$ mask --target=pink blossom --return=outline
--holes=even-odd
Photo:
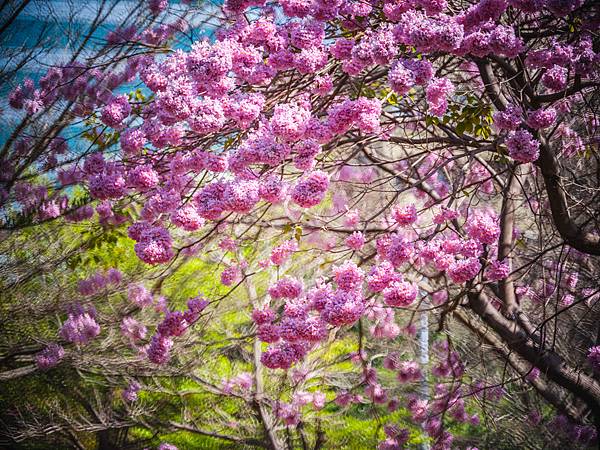
[[[405,281],[394,281],[387,287],[383,291],[384,300],[387,305],[397,307],[406,307],[412,304],[416,300],[417,294],[416,286],[412,283]]]
[[[276,105],[270,123],[271,130],[275,136],[288,141],[297,141],[304,135],[310,115],[308,110],[297,104],[286,104]]]
[[[220,100],[205,98],[196,105],[195,109],[187,120],[191,129],[201,135],[217,132],[223,127],[226,121],[223,105]]]
[[[88,312],[75,313],[69,314],[68,319],[63,324],[60,330],[60,336],[67,341],[82,345],[86,345],[100,333],[100,327],[96,321],[94,315]]]
[[[168,7],[168,0],[149,0],[148,2],[148,6],[153,15],[158,15]],[[163,450],[172,450],[170,449],[160,449]]]
[[[136,381],[132,381],[125,390],[123,390],[122,394],[121,394],[124,401],[128,402],[132,402],[136,401],[138,397],[138,393],[141,388],[141,385]]]
[[[183,312],[177,311],[168,311],[164,319],[158,324],[157,329],[158,333],[162,336],[169,337],[174,336],[172,337],[181,336],[185,332],[190,325],[186,320],[186,316]]]
[[[431,296],[432,298],[432,303],[436,306],[438,306],[444,303],[448,300],[448,291],[444,290],[434,292]]]
[[[318,311],[323,311],[327,303],[332,297],[334,293],[332,287],[328,284],[323,284],[319,281],[317,285],[306,292],[307,300],[311,307]]]
[[[541,80],[543,85],[552,91],[556,91],[555,92],[563,90],[567,84],[567,69],[558,65],[554,65],[545,72]]]
[[[264,200],[275,204],[280,203],[285,199],[287,192],[287,185],[281,180],[278,177],[272,176],[264,180],[262,180],[259,186],[259,193],[260,197]]]
[[[503,261],[494,260],[490,264],[486,270],[484,275],[488,280],[493,281],[504,279],[508,276],[510,272],[510,268],[509,264]]]
[[[469,217],[465,225],[468,235],[478,242],[489,245],[496,242],[500,234],[500,230],[497,218],[489,214],[478,212]]]
[[[550,107],[551,108],[544,109],[542,108],[529,112],[526,123],[530,127],[536,129],[540,129],[547,128],[554,124],[557,117],[557,113],[555,109]]]
[[[305,208],[309,208],[318,204],[323,200],[329,186],[329,175],[322,171],[318,170],[312,172],[304,178],[299,181],[292,190],[291,197],[294,202],[300,206]]]
[[[35,360],[37,367],[41,370],[47,370],[57,365],[64,357],[65,353],[63,347],[57,344],[52,343],[47,346],[43,350],[36,354]]]
[[[539,378],[540,374],[540,370],[536,367],[532,367],[528,374],[525,377],[527,381],[532,382]]]
[[[412,415],[413,420],[418,423],[425,421],[427,417],[429,404],[428,404],[427,400],[419,399],[413,396],[408,402],[408,408]]]
[[[517,161],[525,163],[536,161],[539,156],[539,149],[540,143],[536,140],[533,137],[527,130],[519,130],[514,132],[511,132],[505,142],[509,152],[509,156]]]
[[[387,392],[383,389],[381,385],[377,384],[369,384],[365,389],[365,394],[370,397],[373,402],[377,404],[381,404],[386,403],[388,399]]]
[[[151,188],[155,186],[159,183],[159,179],[158,175],[154,170],[151,165],[140,165],[135,167],[128,171],[127,176],[127,182],[128,186],[138,189],[142,190]]]
[[[217,220],[227,208],[224,197],[224,193],[227,185],[224,181],[215,181],[203,187],[201,191],[193,198],[196,205],[198,213],[203,218],[211,220]]]
[[[372,267],[367,279],[367,283],[370,290],[374,292],[381,292],[393,282],[402,281],[402,277],[399,273],[395,272],[393,265],[388,261],[384,261],[378,265]]]
[[[290,368],[294,363],[300,361],[305,355],[307,350],[303,343],[292,343],[282,342],[269,347],[261,356],[261,362],[267,367],[273,369],[279,368],[284,369]]]
[[[276,316],[274,311],[267,307],[261,309],[254,309],[252,313],[252,318],[254,322],[258,325],[264,325],[262,324],[272,323],[275,319]]]
[[[239,265],[231,265],[224,270],[221,274],[220,279],[222,284],[226,286],[230,286],[240,281],[242,276],[242,274]]]
[[[123,318],[121,325],[121,330],[122,334],[133,341],[140,340],[144,339],[146,335],[147,331],[146,327],[133,318],[128,316]]]
[[[205,221],[198,213],[195,207],[191,205],[187,205],[183,207],[178,209],[175,213],[171,214],[171,222],[175,225],[187,231],[195,231],[199,229],[204,225]]]
[[[335,292],[326,302],[321,312],[321,316],[325,322],[335,326],[341,326],[354,323],[360,318],[364,310],[364,305],[362,298],[353,293],[339,290]]]
[[[128,289],[128,300],[142,308],[151,305],[153,301],[153,297],[151,293],[143,286],[139,284],[131,284]]]
[[[446,78],[433,78],[426,87],[426,95],[431,113],[436,116],[441,116],[445,114],[448,106],[448,97],[454,93],[454,85]]]
[[[225,207],[231,211],[244,214],[250,212],[254,206],[259,200],[259,186],[257,182],[252,180],[236,180],[233,182],[227,183],[223,192],[223,202]]]
[[[414,245],[404,235],[398,234],[389,234],[378,238],[376,242],[377,252],[380,257],[390,262],[394,267],[398,267],[411,259],[414,253]]]
[[[141,233],[140,240],[136,243],[134,248],[137,255],[143,262],[150,264],[156,264],[168,262],[174,255],[171,238],[169,232],[165,229],[161,227],[151,227],[146,229]]]
[[[270,258],[271,262],[276,265],[282,265],[292,254],[298,250],[298,245],[296,240],[288,240],[282,244],[277,247],[273,248]]]
[[[102,200],[122,197],[126,191],[126,181],[121,170],[115,167],[114,171],[113,169],[91,177],[88,182],[90,193],[93,197]]]
[[[153,363],[158,365],[162,365],[167,363],[170,358],[170,351],[173,345],[173,340],[169,337],[163,336],[159,334],[155,334],[152,338],[149,346],[147,352],[148,359]]]
[[[409,205],[400,206],[398,205],[392,208],[392,216],[393,218],[399,226],[404,227],[414,224],[417,220],[417,213],[416,208],[414,204],[407,204]]]
[[[113,98],[102,110],[101,119],[106,125],[115,128],[119,128],[124,120],[128,117],[131,111],[131,106],[126,95],[120,95]]]
[[[364,272],[351,261],[345,261],[341,266],[334,266],[333,271],[335,281],[339,289],[346,291],[353,291],[360,288],[364,279]]]
[[[418,381],[422,378],[422,374],[419,366],[417,362],[413,361],[404,361],[400,366],[398,373],[398,380],[402,383],[406,383],[414,381]]]
[[[504,111],[500,111],[496,112],[493,116],[494,120],[494,124],[498,129],[503,130],[513,131],[518,129],[522,122],[522,117],[523,111],[519,106],[509,103],[506,107]]]
[[[260,325],[257,329],[257,337],[260,341],[268,343],[274,343],[280,341],[281,332],[281,328],[279,325],[275,325],[270,323],[265,323]]]
[[[358,251],[361,250],[365,243],[365,239],[363,234],[359,231],[355,231],[349,236],[345,239],[345,243],[350,249]]]
[[[588,350],[587,359],[594,371],[600,371],[600,346],[595,346],[593,347],[592,347]]]
[[[448,274],[454,283],[463,283],[472,279],[478,274],[481,268],[481,264],[477,258],[468,258],[466,259],[458,260],[450,264],[448,268]]]
[[[333,81],[330,75],[325,75],[323,76],[319,76],[315,77],[314,82],[314,86],[312,92],[317,95],[325,95],[329,93],[333,88]]]
[[[272,286],[269,289],[269,295],[274,299],[278,299],[282,298],[291,299],[299,297],[301,294],[303,289],[303,285],[301,281],[297,279],[289,277],[284,277],[278,281]]]
[[[175,445],[168,443],[161,443],[158,448],[157,450],[178,450],[178,449]],[[161,1],[166,1],[164,0],[158,0]]]
[[[344,222],[345,226],[352,227],[356,227],[360,222],[360,214],[358,210],[354,209],[352,210],[348,210],[345,215],[344,218]]]

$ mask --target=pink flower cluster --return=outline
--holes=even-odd
[[[130,284],[128,288],[128,299],[133,303],[142,308],[151,305],[153,302],[153,296],[145,287],[140,284]]]
[[[403,361],[398,369],[398,373],[397,378],[401,383],[407,383],[421,380],[422,376],[421,370],[419,364],[415,361]]]
[[[124,120],[128,117],[131,112],[131,106],[126,95],[120,95],[113,98],[104,108],[102,112],[101,119],[103,123],[110,127],[116,128],[120,128]]]
[[[587,359],[593,370],[597,372],[600,372],[600,346],[596,346],[592,347],[588,350]]]
[[[63,324],[59,332],[61,338],[67,341],[81,345],[86,345],[100,333],[100,327],[95,319],[95,311],[92,309],[86,311],[82,308],[73,308],[73,311],[69,313],[67,320]]]
[[[549,89],[549,90],[557,92],[562,90],[566,87],[568,75],[567,68],[558,65],[554,65],[545,72],[541,80],[543,85]]]
[[[382,110],[381,102],[376,99],[369,99],[365,97],[360,97],[355,100],[345,100],[330,107],[328,113],[326,124],[328,130],[335,135],[344,133],[355,127],[365,133],[377,133],[380,129],[380,118]]]
[[[467,281],[471,280],[478,274],[481,269],[481,264],[477,258],[467,258],[465,259],[457,260],[453,262],[449,265],[447,273],[451,279],[454,283],[463,283]]]
[[[510,273],[510,267],[508,263],[503,261],[493,260],[489,265],[485,271],[485,276],[487,280],[494,281],[501,280],[507,278]]]
[[[522,117],[523,113],[522,108],[514,104],[510,103],[506,107],[503,111],[497,111],[493,116],[494,121],[494,125],[500,130],[504,130],[511,131],[517,130],[520,126],[522,122]]]
[[[417,289],[414,284],[406,281],[394,281],[387,286],[383,291],[384,302],[389,306],[396,307],[406,307],[412,304],[416,300],[417,294]]]
[[[176,226],[184,230],[189,231],[195,231],[201,228],[205,224],[205,220],[199,215],[197,210],[194,206],[190,205],[185,206],[180,208],[175,212],[171,214],[170,218],[172,223]]]
[[[281,203],[286,197],[288,188],[287,184],[275,176],[272,176],[262,180],[259,187],[259,194],[261,198],[266,201],[274,204]]]
[[[375,337],[379,339],[395,339],[399,335],[401,331],[395,320],[395,313],[393,309],[377,305],[375,305],[368,309],[367,308],[366,316],[368,319],[374,321],[374,325],[369,328],[370,333]]]
[[[498,218],[490,214],[478,212],[470,216],[466,222],[465,225],[466,230],[469,237],[482,244],[486,244],[490,245],[496,243],[500,233],[499,221]]]
[[[303,289],[303,285],[301,281],[297,279],[289,277],[284,277],[278,281],[272,286],[268,290],[270,296],[274,299],[282,299],[280,298],[291,299],[298,298],[302,293]]]
[[[401,450],[408,441],[410,437],[410,431],[407,429],[401,429],[394,425],[385,425],[384,428],[386,439],[378,444],[377,450]]]
[[[487,23],[465,35],[459,52],[463,54],[468,53],[480,58],[486,57],[490,54],[500,55],[512,58],[516,57],[525,48],[522,39],[515,34],[513,27],[501,25],[496,25]]]
[[[63,358],[65,353],[63,347],[57,344],[52,343],[46,347],[35,356],[35,360],[37,367],[41,370],[47,370],[57,365]]]
[[[404,227],[414,224],[417,220],[417,213],[416,208],[414,204],[410,204],[402,206],[398,205],[392,208],[392,216],[393,218],[399,226]]]
[[[226,286],[230,286],[241,281],[242,277],[242,272],[239,265],[233,264],[224,269],[220,277],[221,283]]]
[[[352,261],[347,261],[333,269],[333,277],[338,287],[334,290],[330,285],[320,282],[302,297],[302,284],[294,279],[284,277],[269,289],[269,293],[273,299],[286,298],[287,302],[279,322],[275,323],[277,316],[271,309],[255,310],[252,315],[257,325],[257,338],[272,345],[262,354],[261,360],[267,367],[286,369],[303,358],[313,345],[327,337],[327,324],[337,327],[353,323],[360,318],[365,309],[364,299],[361,292],[364,274]]]
[[[148,358],[152,363],[160,365],[164,364],[168,362],[170,358],[170,351],[173,345],[173,341],[172,338],[158,334],[155,334],[152,338],[149,346],[146,351]]]
[[[431,113],[436,116],[443,116],[447,110],[448,104],[448,98],[453,94],[455,89],[453,84],[446,78],[433,78],[426,88],[426,96]]]
[[[390,286],[391,283],[402,281],[402,275],[396,272],[393,265],[388,261],[383,261],[379,264],[372,267],[368,276],[367,277],[367,284],[369,289],[374,292],[381,292],[385,289]]]
[[[402,5],[389,3],[384,10],[387,17],[393,20],[399,20],[398,24],[393,31],[396,42],[407,45],[416,47],[419,52],[431,53],[439,51],[446,52],[454,52],[458,50],[461,45],[464,34],[464,27],[453,17],[443,14],[437,14],[434,16],[428,16],[425,12],[414,10],[402,11]]]
[[[308,350],[304,343],[292,343],[284,341],[268,348],[261,356],[261,362],[267,367],[273,369],[287,369],[291,367],[291,365],[303,359]]]
[[[122,335],[129,339],[130,341],[134,342],[139,341],[145,338],[147,331],[147,327],[132,317],[127,316],[122,319],[121,325],[121,331]]]
[[[358,251],[362,249],[365,244],[365,238],[362,232],[356,231],[349,236],[345,239],[346,246],[353,250]]]
[[[528,126],[534,129],[542,129],[547,128],[554,124],[556,120],[557,116],[557,110],[551,107],[546,109],[541,108],[533,111],[530,111],[527,118],[526,123]]]
[[[168,230],[160,226],[155,226],[147,225],[141,227],[139,234],[131,232],[131,227],[129,235],[137,241],[134,248],[137,255],[141,260],[148,264],[156,264],[168,262],[174,255],[171,237]]]
[[[199,319],[201,312],[208,306],[208,301],[200,296],[188,300],[186,311],[167,311],[166,315],[162,322],[157,326],[157,332],[152,338],[146,352],[148,359],[155,364],[160,365],[167,363],[170,358],[170,351],[174,343],[173,338],[181,335],[194,323]]]
[[[305,208],[309,208],[318,204],[323,200],[329,186],[329,175],[322,171],[313,171],[297,183],[294,187],[291,194],[291,199],[300,206]]]
[[[394,267],[398,267],[412,258],[414,254],[414,244],[408,238],[401,234],[395,233],[397,234],[387,234],[377,239],[376,243],[377,251],[379,257],[390,262]]]
[[[433,78],[433,67],[429,61],[425,60],[408,60],[402,59],[396,61],[391,64],[388,74],[388,82],[393,91],[401,95],[407,94],[410,89],[416,85],[424,86]]]
[[[358,268],[354,262],[347,260],[342,265],[333,267],[334,278],[338,288],[344,291],[355,291],[361,289],[364,278],[364,273],[362,269]]]
[[[526,130],[521,129],[510,133],[505,142],[509,152],[509,156],[517,161],[524,163],[532,162],[537,160],[539,156],[539,148],[540,144],[537,140],[533,138],[532,134]]]
[[[342,326],[351,324],[357,321],[361,316],[365,308],[364,301],[360,293],[354,292],[349,292],[342,290],[336,290],[333,294],[326,302],[321,312],[321,317],[328,323],[334,326]]]
[[[105,288],[109,285],[118,286],[122,279],[122,273],[116,269],[112,268],[105,273],[99,272],[84,280],[78,281],[78,291],[81,295],[88,296],[92,295]]]
[[[130,403],[135,402],[138,398],[138,393],[141,389],[141,385],[136,381],[132,381],[127,387],[128,388],[124,389],[121,395],[123,400],[126,402]]]
[[[229,394],[235,390],[236,390],[242,393],[249,393],[252,388],[253,384],[253,379],[252,375],[248,372],[243,372],[230,379],[224,379],[222,383],[222,389],[224,393]]]
[[[276,247],[272,249],[270,259],[273,264],[279,266],[289,259],[290,256],[298,250],[298,244],[296,240],[289,240]]]
[[[270,121],[270,127],[274,136],[285,141],[297,141],[303,137],[305,133],[311,116],[310,111],[301,105],[300,104],[284,104],[276,105],[273,111],[273,115]]]

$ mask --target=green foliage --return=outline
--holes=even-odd
[[[491,136],[491,126],[493,122],[492,109],[490,105],[483,102],[473,95],[467,94],[463,104],[454,103],[449,105],[448,112],[442,119],[442,123],[452,125],[458,135],[467,134],[487,139]]]

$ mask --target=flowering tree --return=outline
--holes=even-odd
[[[36,238],[36,230],[64,230],[76,224],[99,233],[93,239],[132,248],[139,261],[112,261],[112,268],[85,275],[61,302],[60,326],[28,367],[12,368],[0,376],[6,379],[55,368],[70,359],[117,384],[125,380],[123,426],[142,425],[148,429],[182,430],[238,444],[278,449],[336,444],[322,422],[348,423],[353,404],[370,405],[368,412],[384,428],[373,431],[383,449],[403,448],[418,432],[437,449],[479,444],[476,439],[453,442],[452,427],[462,423],[475,428],[488,413],[481,406],[517,386],[530,385],[546,407],[532,407],[530,396],[514,394],[529,422],[543,428],[542,437],[585,447],[595,442],[600,421],[600,341],[597,276],[600,256],[598,134],[598,9],[592,0],[484,0],[474,3],[421,0],[372,2],[283,0],[278,2],[231,0],[211,19],[219,22],[213,36],[182,46],[187,30],[165,1],[149,1],[150,17],[177,21],[144,31],[133,27],[111,32],[101,65],[75,62],[52,69],[36,84],[29,79],[9,93],[10,107],[28,112],[2,148],[2,226],[7,236]],[[178,376],[191,378],[199,390],[236,401],[256,422],[235,418],[236,426],[201,427],[185,406],[177,422],[152,411],[130,415],[140,390],[178,396],[186,386],[164,383]],[[215,363],[196,354],[229,355],[222,339],[234,341],[245,370],[215,384],[209,377]],[[428,314],[437,328],[429,366],[416,362],[414,337],[419,316]],[[55,105],[66,105],[60,119],[42,128],[36,117]],[[77,256],[64,260],[65,270],[80,270]],[[199,287],[188,271],[208,272]],[[10,285],[18,293],[22,278]],[[107,360],[109,345],[118,350]]]

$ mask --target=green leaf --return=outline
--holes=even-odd
[[[301,226],[297,225],[295,228],[294,236],[297,241],[300,242],[302,235],[303,230]]]

